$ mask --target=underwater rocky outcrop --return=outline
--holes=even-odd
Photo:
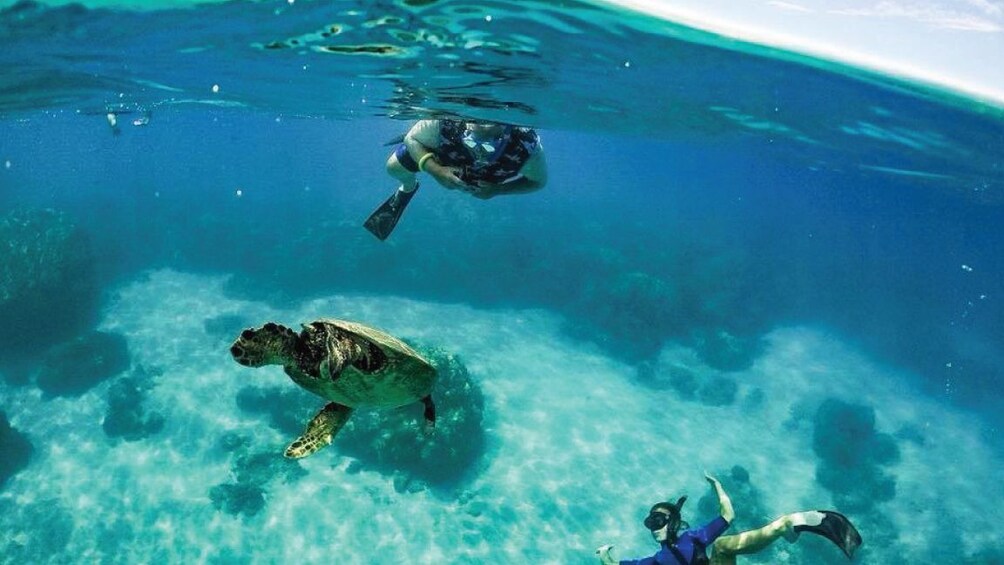
[[[150,386],[149,374],[140,367],[136,375],[120,379],[111,385],[108,392],[108,405],[102,427],[106,435],[110,438],[128,441],[137,441],[157,433],[163,428],[165,421],[163,416],[156,412],[147,412],[144,407],[144,401]]]
[[[690,340],[700,359],[709,366],[722,371],[739,371],[748,369],[765,348],[761,336],[741,336],[722,329],[717,330],[706,330],[695,332]]]
[[[357,458],[363,468],[394,475],[397,488],[411,490],[432,487],[449,487],[462,480],[478,463],[485,447],[483,424],[484,400],[481,391],[459,358],[440,349],[416,347],[438,370],[437,383],[432,395],[436,403],[437,417],[435,430],[430,434],[423,433],[423,408],[418,402],[396,409],[358,409],[335,439],[332,446],[313,457],[325,457],[332,450]],[[289,389],[246,387],[239,392],[236,400],[239,408],[248,413],[266,416],[270,425],[291,441],[300,435],[309,420],[325,402],[290,383]],[[284,445],[275,447],[275,455],[280,457]],[[353,465],[351,471],[359,471],[359,466]]]
[[[0,411],[0,456],[0,490],[6,484],[7,480],[29,464],[33,451],[33,447],[27,436],[11,426],[4,411]]]
[[[221,483],[212,487],[209,491],[209,498],[216,509],[232,515],[243,515],[247,517],[252,517],[265,508],[265,491],[257,485],[246,483]]]
[[[231,481],[214,485],[208,492],[209,499],[216,509],[236,516],[241,515],[247,518],[253,517],[265,508],[268,484],[274,479],[280,479],[284,482],[294,482],[307,474],[298,461],[285,458],[275,452],[266,450],[251,451],[252,440],[249,436],[229,432],[221,438],[218,444],[221,452],[228,453],[231,458]]]
[[[664,358],[661,356],[655,360],[642,362],[636,366],[636,378],[640,383],[658,390],[672,390],[682,399],[701,403],[710,406],[728,406],[736,401],[738,394],[738,384],[734,378],[711,368],[699,365],[693,366]]]
[[[849,403],[833,398],[824,401],[819,407],[814,417],[813,450],[821,460],[815,475],[821,485],[831,491],[837,508],[846,512],[859,512],[871,510],[875,504],[893,499],[896,491],[895,479],[884,471],[883,467],[898,462],[900,455],[895,439],[891,435],[879,432],[875,429],[875,412],[872,407]]]
[[[675,332],[683,311],[679,290],[668,280],[640,271],[614,273],[609,276],[585,281],[579,288],[575,310],[586,318],[599,334],[620,345],[615,345],[616,349],[627,349],[629,357],[650,357],[656,354],[668,336]]]
[[[92,331],[67,342],[56,346],[45,353],[35,379],[38,387],[48,396],[79,396],[97,384],[128,369],[130,364],[130,358],[126,341],[122,335],[115,333]]]
[[[64,213],[51,209],[17,209],[0,218],[0,270],[0,320],[0,353],[7,358],[30,357],[93,326],[96,320],[99,298],[91,246],[84,234]]]
[[[336,442],[339,450],[360,460],[367,467],[396,475],[395,486],[400,489],[420,488],[423,484],[434,487],[450,487],[463,479],[479,462],[485,446],[483,426],[484,399],[480,389],[471,377],[466,367],[458,357],[443,350],[417,347],[418,351],[435,366],[438,372],[436,386],[432,394],[437,410],[436,429],[429,435],[423,433],[424,420],[420,403],[392,411],[382,410],[360,411],[353,415]]]

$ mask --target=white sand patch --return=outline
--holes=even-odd
[[[684,493],[691,495],[690,513],[706,490],[702,470],[724,473],[736,463],[748,468],[768,507],[780,512],[831,505],[829,493],[816,485],[811,418],[793,427],[791,417],[829,397],[875,406],[879,432],[894,433],[907,425],[919,428],[926,440],[922,446],[900,441],[901,461],[887,469],[897,480],[898,498],[880,506],[919,553],[951,521],[968,542],[991,542],[999,514],[1001,462],[980,439],[975,420],[913,393],[906,378],[861,356],[832,336],[806,328],[781,329],[769,335],[769,348],[750,370],[737,375],[740,399],[731,407],[710,407],[637,384],[632,368],[562,335],[560,319],[544,311],[478,310],[465,306],[369,296],[334,296],[280,309],[226,297],[222,279],[160,270],[121,288],[101,327],[127,336],[134,364],[148,369],[152,385],[146,405],[166,416],[165,428],[153,438],[133,443],[108,440],[102,430],[107,382],[78,398],[46,400],[31,388],[2,390],[13,425],[29,434],[39,452],[28,470],[13,479],[0,498],[23,505],[55,499],[76,525],[65,552],[52,556],[55,561],[79,559],[131,562],[202,562],[212,559],[235,562],[498,562],[591,563],[596,546],[616,542],[621,557],[651,554],[656,548],[639,522],[651,503]],[[280,436],[260,418],[240,412],[233,399],[249,383],[294,387],[277,367],[253,370],[235,364],[220,341],[205,331],[204,320],[230,312],[260,323],[271,320],[293,325],[323,316],[357,320],[458,353],[484,391],[489,452],[483,469],[455,497],[396,492],[391,478],[369,469],[347,473],[351,459],[339,453],[338,443],[300,463],[307,475],[287,484],[280,475],[266,486],[266,508],[252,518],[233,517],[211,507],[208,490],[232,479],[229,454],[218,452],[221,434],[236,431],[253,436],[256,450],[273,450],[278,459],[289,438]],[[11,524],[1,516],[2,545],[15,535],[38,536],[40,525]],[[693,365],[693,352],[669,347],[662,356]],[[875,562],[897,562],[873,546]],[[754,389],[763,390],[764,402],[750,402]],[[304,407],[304,422],[322,403]],[[946,505],[941,514],[919,511]]]

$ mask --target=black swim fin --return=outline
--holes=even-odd
[[[859,533],[853,525],[846,517],[839,513],[831,511],[818,511],[825,515],[820,524],[815,526],[805,525],[794,526],[794,532],[808,532],[822,536],[830,540],[842,550],[848,558],[853,559],[853,554],[862,543],[862,539]]]
[[[415,189],[408,192],[398,189],[370,215],[364,223],[365,228],[382,241],[387,239],[396,226],[409,202],[417,191],[417,183]]]

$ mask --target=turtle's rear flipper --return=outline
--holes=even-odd
[[[431,395],[427,395],[421,399],[424,406],[425,431],[428,433],[434,430],[436,418],[436,410],[434,402],[431,397]]]
[[[418,188],[417,183],[413,191],[397,190],[383,203],[374,211],[364,223],[364,227],[382,241],[387,239],[396,226],[409,202],[413,197]]]
[[[862,544],[862,539],[859,533],[853,525],[846,517],[839,513],[831,511],[815,511],[811,512],[798,513],[802,517],[807,518],[804,524],[795,525],[793,529],[797,532],[808,532],[822,536],[830,540],[842,550],[848,558],[852,558],[855,551]]]
[[[332,402],[320,410],[307,426],[303,434],[289,445],[285,451],[285,457],[297,459],[310,455],[332,443],[334,437],[345,424],[353,412],[352,408]]]

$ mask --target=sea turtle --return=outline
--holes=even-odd
[[[287,375],[299,386],[329,401],[308,424],[303,434],[285,449],[285,457],[300,458],[310,455],[331,443],[334,437],[347,421],[355,408],[360,406],[395,407],[419,401],[424,404],[424,417],[429,427],[435,424],[435,407],[431,395],[437,372],[430,363],[408,345],[384,332],[359,323],[333,319],[321,319],[303,325],[300,333],[280,324],[270,322],[257,329],[244,329],[230,348],[230,353],[239,364],[251,367],[282,365]]]

